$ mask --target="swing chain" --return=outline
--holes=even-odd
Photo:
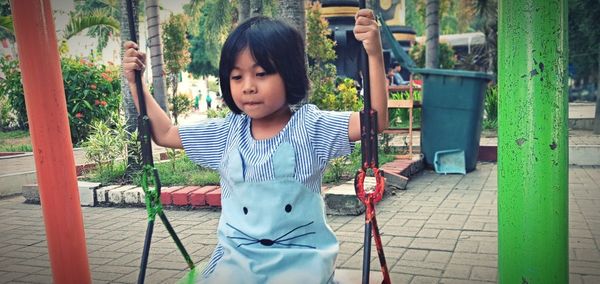
[[[148,219],[154,221],[157,214],[161,214],[162,210],[162,204],[160,200],[160,194],[161,185],[160,180],[157,169],[148,164],[143,166],[142,171],[141,186],[144,192],[145,196],[145,201],[148,217]],[[153,179],[154,189],[149,188],[149,179]]]

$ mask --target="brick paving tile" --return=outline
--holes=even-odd
[[[497,276],[497,166],[493,163],[479,163],[476,171],[465,175],[437,175],[429,169],[413,177],[405,190],[397,190],[377,205],[377,212],[388,265],[394,283],[478,283],[495,283]],[[94,283],[131,283],[136,281],[147,223],[145,208],[119,208],[104,204],[100,207],[82,207],[90,266]],[[42,213],[40,205],[24,204],[22,197],[0,198],[0,283],[48,283],[52,281]],[[600,167],[569,167],[570,283],[600,283],[600,189]],[[216,243],[216,229],[221,209],[205,207],[189,210],[172,210],[166,205],[166,214],[195,262],[202,263],[209,259]],[[147,278],[148,283],[172,282],[186,274],[186,265],[166,230],[157,222],[151,248]],[[364,216],[328,216],[329,222],[340,242],[340,253],[337,260],[337,267],[360,270],[362,266]],[[373,243],[370,266],[374,272],[380,269]]]

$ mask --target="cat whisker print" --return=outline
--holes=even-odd
[[[315,234],[315,232],[309,232],[294,236],[285,239],[281,239],[289,235],[295,231],[301,228],[309,226],[315,222],[311,222],[301,225],[293,229],[274,240],[268,239],[259,239],[251,236],[245,233],[239,229],[228,223],[225,224],[246,237],[242,237],[226,236],[230,239],[235,240],[244,240],[252,242],[242,243],[238,244],[237,248],[238,247],[255,244],[259,243],[264,246],[269,246],[278,245],[286,247],[302,247],[314,249],[317,247],[313,246],[300,244],[288,243],[283,243],[295,239],[310,235]]]

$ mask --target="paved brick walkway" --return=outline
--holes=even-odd
[[[407,190],[397,192],[377,205],[378,218],[393,283],[494,283],[497,277],[497,186],[496,163],[479,163],[477,170],[466,175],[438,175],[430,171],[423,172],[410,181]],[[136,281],[146,226],[146,214],[143,208],[113,208],[83,207],[89,259],[94,283],[132,283]],[[51,275],[40,206],[22,203],[23,197],[0,199],[0,283],[51,283]],[[570,167],[570,283],[600,283],[600,167]],[[218,210],[203,209],[192,211],[166,211],[167,215],[196,263],[202,264],[208,259],[216,242],[215,232],[219,216]],[[156,225],[150,254],[147,283],[171,283],[184,275],[186,266],[176,247],[160,223]],[[337,267],[360,270],[362,263],[363,216],[329,216],[329,222],[341,243]],[[374,248],[372,269],[379,269]]]

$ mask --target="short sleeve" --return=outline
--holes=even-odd
[[[306,105],[307,109],[304,115],[305,126],[314,148],[320,163],[323,166],[331,159],[347,155],[351,152],[353,143],[349,139],[348,132],[349,120],[351,112],[327,111],[319,110],[315,105]]]
[[[215,119],[210,119],[197,124],[182,126],[179,129],[179,134],[185,151],[188,157],[194,162],[199,165],[213,169],[218,170],[220,165],[230,130],[232,121],[234,116],[231,114],[225,118]]]

